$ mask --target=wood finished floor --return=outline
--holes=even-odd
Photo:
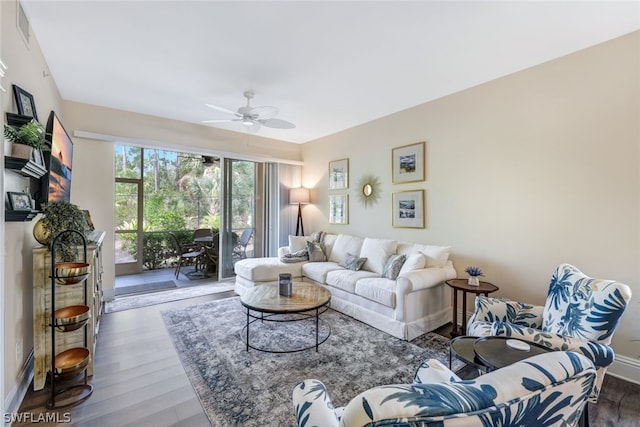
[[[211,426],[179,360],[160,315],[161,310],[181,307],[234,296],[233,291],[104,315],[100,326],[95,361],[95,375],[89,380],[94,387],[93,395],[86,401],[72,408],[59,410],[61,421],[66,411],[70,417],[70,423],[38,422],[39,426],[66,425],[100,427],[114,427]],[[591,427],[640,427],[640,386],[606,375],[602,393],[597,406],[590,405]],[[45,409],[45,403],[50,394],[49,388],[34,393],[31,386],[20,408],[20,413],[28,413],[32,419],[37,419],[38,414],[50,415],[53,411]],[[447,336],[451,326],[445,326],[436,331]],[[24,426],[33,424],[15,422],[13,426]]]

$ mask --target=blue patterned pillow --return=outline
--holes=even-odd
[[[348,252],[345,258],[340,264],[342,266],[350,270],[357,271],[361,269],[367,260],[365,257],[361,258]]]
[[[382,277],[394,280],[398,277],[400,271],[406,259],[406,255],[402,254],[398,255],[391,255],[385,264],[383,270]]]

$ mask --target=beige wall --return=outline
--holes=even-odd
[[[315,188],[314,204],[305,208],[305,219],[310,231],[323,230],[452,246],[452,256],[460,278],[466,265],[479,265],[486,274],[486,279],[501,287],[498,296],[543,304],[551,274],[558,263],[570,262],[594,277],[617,279],[630,285],[635,295],[613,342],[616,353],[635,360],[640,354],[640,340],[638,305],[640,293],[638,261],[640,257],[640,104],[640,33],[636,33],[313,142],[303,145],[303,184]],[[350,167],[350,225],[328,225],[328,195],[341,193],[327,190],[327,161],[349,157]],[[426,140],[426,182],[391,185],[391,148]],[[424,189],[426,193],[426,229],[392,229],[390,196],[395,190]],[[365,208],[357,201],[355,185],[363,174],[375,174],[381,181],[382,197],[375,207]]]
[[[25,362],[33,346],[32,317],[32,284],[31,249],[39,244],[32,238],[32,230],[35,220],[30,222],[2,222],[5,249],[5,268],[2,285],[4,292],[4,380],[5,400],[13,399],[22,376]],[[11,90],[12,83],[33,94],[40,123],[45,123],[50,110],[60,111],[61,99],[54,81],[42,73],[48,69],[36,39],[32,36],[28,49],[16,29],[16,3],[12,1],[1,1],[0,6],[2,10],[1,22],[2,34],[1,41],[2,58],[8,69],[2,85],[9,91],[2,98],[1,112],[18,112]],[[3,175],[4,179],[3,198],[7,191],[28,191],[29,180],[7,170]],[[9,154],[9,147],[5,142],[4,153]]]

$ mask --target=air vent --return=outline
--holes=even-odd
[[[27,47],[29,47],[30,30],[30,26],[29,21],[23,9],[21,2],[18,2],[17,15],[17,27],[20,34]]]

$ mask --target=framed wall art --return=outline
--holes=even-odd
[[[425,228],[424,190],[411,190],[409,191],[401,191],[392,193],[392,226],[396,228]]]
[[[420,142],[414,144],[398,147],[392,149],[392,180],[393,184],[423,181],[425,180],[425,142]]]
[[[32,95],[21,88],[13,84],[13,90],[19,115],[34,117],[33,118],[37,121],[38,119],[34,99]]]
[[[348,158],[329,162],[329,190],[343,189],[347,189],[349,185],[349,162]]]
[[[339,195],[333,195],[329,196],[329,223],[334,224],[348,224],[348,194],[341,194]]]
[[[10,210],[21,211],[32,211],[32,200],[30,194],[26,193],[18,192],[7,192]]]

